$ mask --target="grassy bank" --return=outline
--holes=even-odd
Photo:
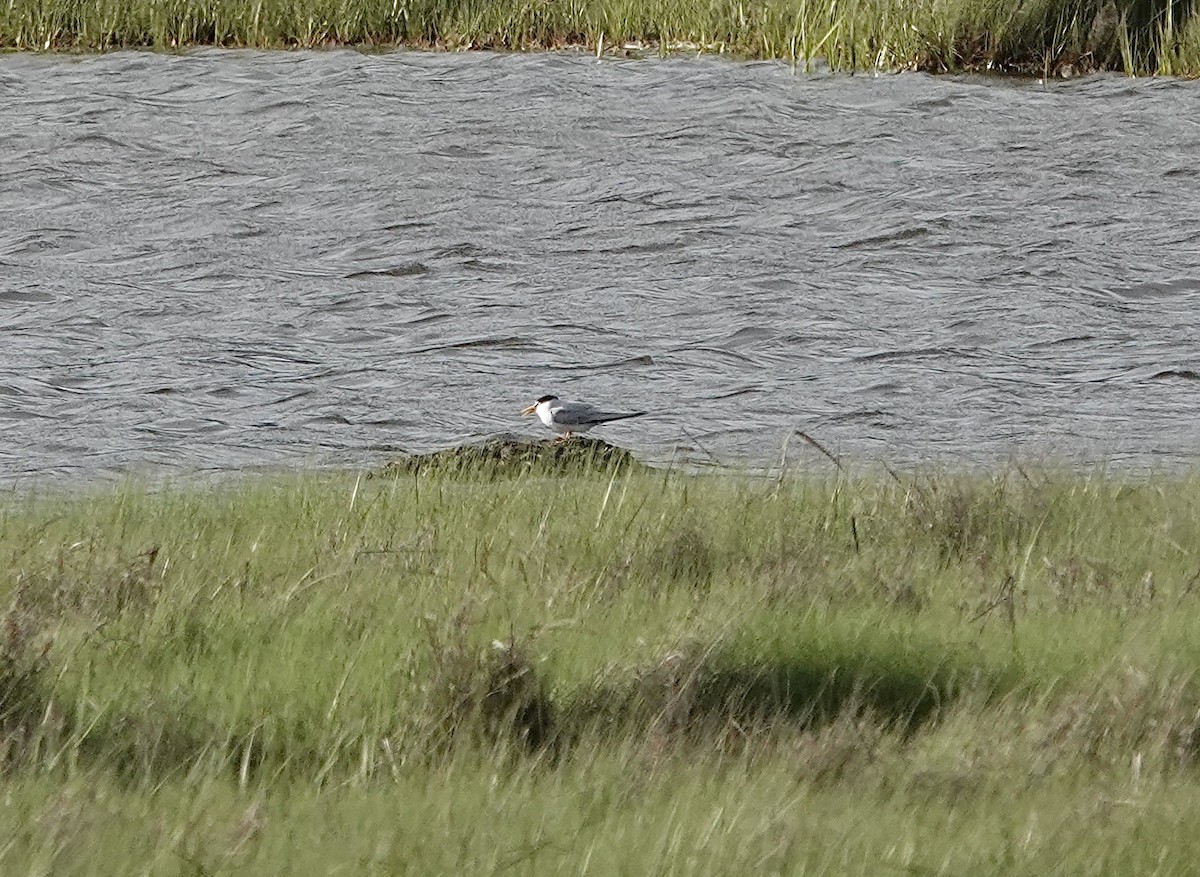
[[[1200,75],[1200,26],[1189,0],[1024,0],[1012,3],[989,3],[982,0],[770,0],[691,2],[680,0],[240,0],[12,0],[0,6],[0,48],[96,51],[139,46],[162,48],[207,45],[271,48],[346,45],[524,50],[578,46],[593,51],[624,51],[627,43],[660,51],[726,52],[745,57],[781,59],[803,66],[818,58],[841,70],[916,69],[939,72],[990,69],[1045,75],[1108,69],[1140,74]]]
[[[741,479],[599,469],[588,475],[479,478],[468,470],[378,477],[316,476],[255,480],[222,489],[182,487],[153,493],[129,486],[84,497],[10,497],[0,518],[0,783],[0,874],[798,873],[1187,874],[1200,850],[1189,827],[1200,814],[1200,478],[1132,482],[1080,476]]]

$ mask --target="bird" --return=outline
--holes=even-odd
[[[614,421],[642,416],[648,412],[642,411],[623,413],[603,411],[588,403],[561,400],[555,395],[544,395],[522,410],[522,415],[536,414],[544,424],[565,439],[577,433],[583,433],[598,425]]]

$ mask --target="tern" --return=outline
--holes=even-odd
[[[596,426],[606,423],[646,415],[645,411],[626,413],[609,412],[601,410],[590,404],[563,400],[554,395],[544,395],[523,410],[522,414],[527,416],[535,413],[544,424],[565,439],[576,433],[583,433]]]

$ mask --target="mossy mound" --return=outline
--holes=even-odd
[[[610,472],[617,469],[634,471],[648,468],[628,451],[601,440],[576,436],[565,440],[531,440],[513,436],[501,436],[476,444],[466,444],[428,453],[408,455],[387,463],[375,476],[384,477],[418,474],[422,475],[468,473],[492,477],[507,477],[532,472],[547,474],[585,474],[591,472]]]

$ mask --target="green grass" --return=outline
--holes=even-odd
[[[173,48],[200,45],[272,48],[348,45],[368,47],[412,46],[425,48],[525,50],[579,46],[595,52],[622,52],[628,43],[663,52],[719,52],[743,57],[783,59],[806,68],[817,58],[840,70],[915,69],[932,71],[999,70],[1041,75],[1071,75],[1098,69],[1120,70],[1130,74],[1200,75],[1200,29],[1190,0],[824,0],[708,0],[468,0],[33,0],[0,2],[0,48],[99,51],[125,47]]]
[[[1200,847],[1188,829],[1200,815],[1200,475],[1121,481],[1114,477],[1014,472],[995,476],[797,477],[780,481],[596,468],[582,475],[487,478],[476,469],[378,478],[311,474],[150,491],[133,484],[80,496],[9,495],[0,518],[0,816],[0,874],[801,873],[1188,874]]]

